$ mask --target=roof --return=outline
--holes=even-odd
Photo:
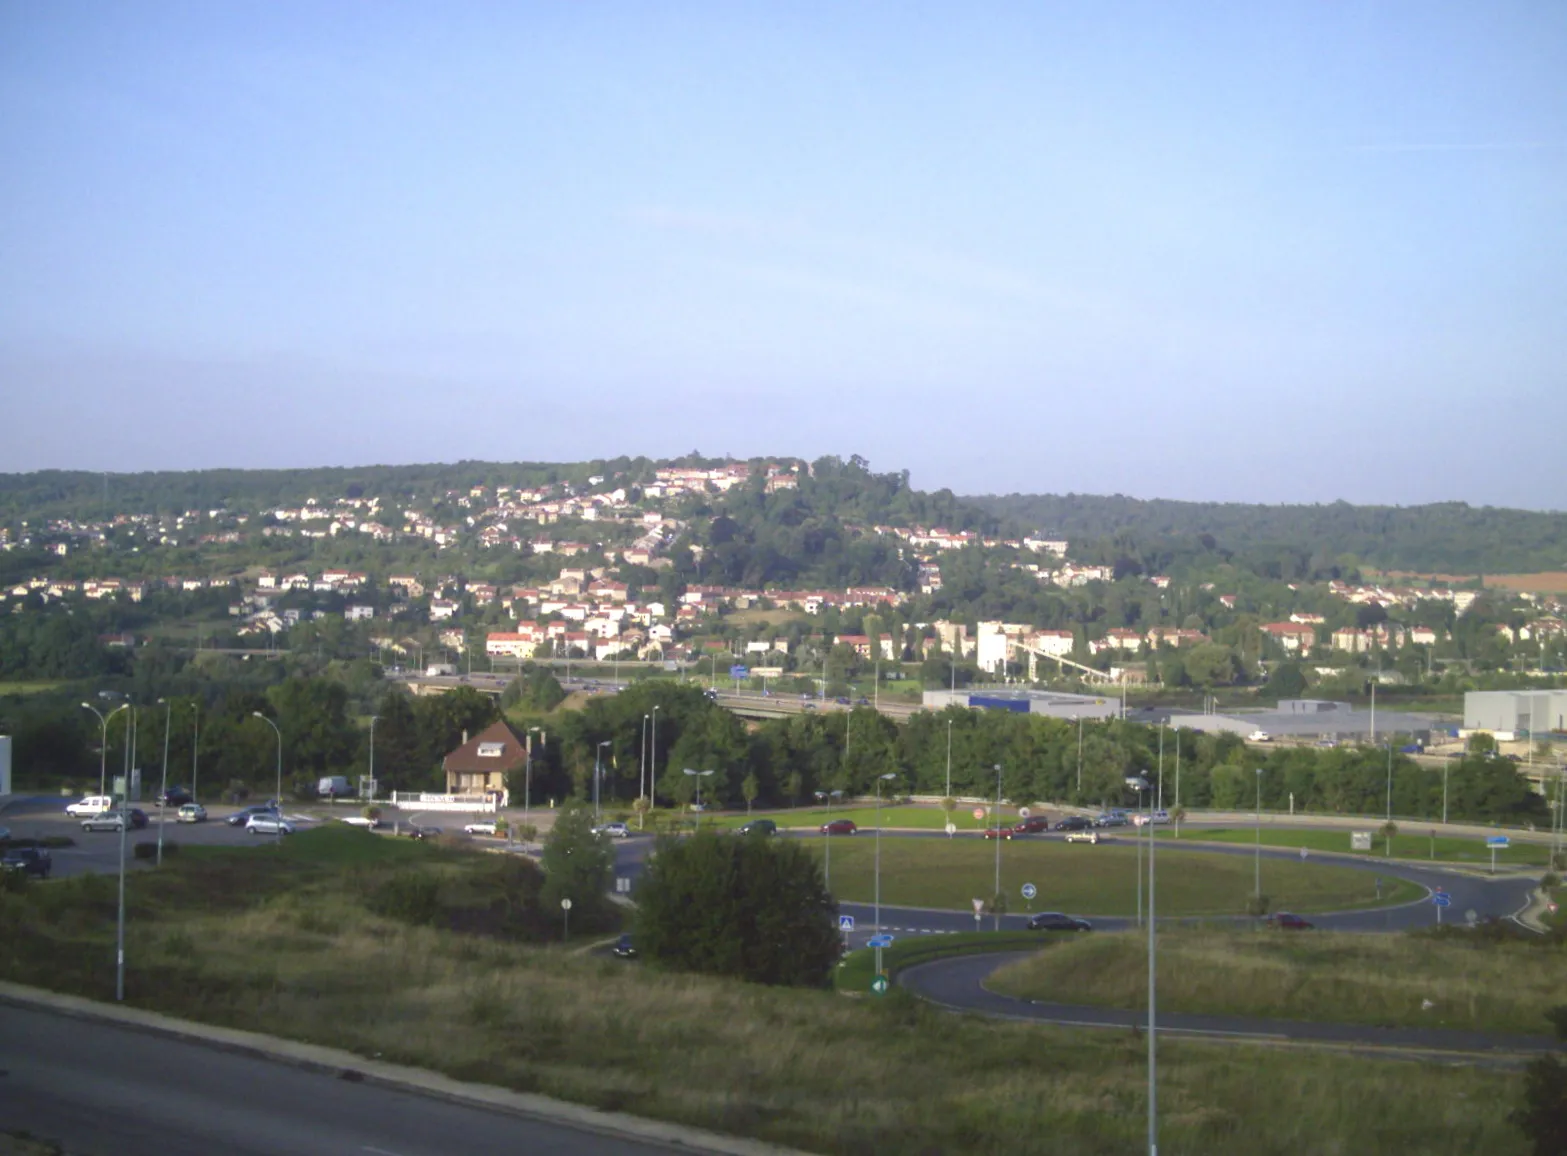
[[[443,761],[443,770],[447,772],[507,772],[524,766],[527,758],[525,742],[506,721],[500,720],[486,728],[446,755]]]

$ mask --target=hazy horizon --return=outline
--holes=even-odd
[[[162,470],[677,455],[860,454],[928,491],[1115,494],[1188,501],[1567,508],[1558,416],[1567,384],[1567,7],[1530,4],[1053,5],[983,13],[932,4],[762,8],[442,4],[10,3],[0,6],[0,251],[0,415],[9,436],[0,469]]]

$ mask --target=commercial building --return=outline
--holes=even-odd
[[[1002,688],[976,688],[953,691],[945,690],[925,690],[921,704],[928,710],[938,711],[950,705],[977,709],[1004,710],[1072,720],[1121,717],[1123,701],[1118,697],[1087,695],[1048,691]]]
[[[1552,731],[1567,732],[1567,690],[1541,690],[1474,691],[1465,693],[1464,712],[1464,730],[1487,731],[1499,737],[1542,734]]]

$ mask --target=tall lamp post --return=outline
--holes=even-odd
[[[824,825],[824,857],[825,861],[824,876],[824,884],[830,892],[830,872],[831,810],[832,800],[841,798],[843,793],[841,790],[815,791],[813,796],[819,801],[826,803],[826,811],[827,821]]]
[[[200,698],[192,698],[193,718],[192,774],[191,789],[192,801],[199,803],[198,783],[199,779],[199,724]]]
[[[1256,770],[1255,850],[1254,855],[1255,895],[1260,904],[1262,893],[1260,883],[1260,794],[1262,778],[1264,771],[1259,766]]]
[[[648,794],[649,810],[653,808],[656,803],[656,773],[657,763],[656,759],[657,749],[656,739],[657,731],[657,716],[661,704],[654,704],[650,712],[650,735],[648,751],[649,755],[648,760]]]
[[[944,798],[952,798],[951,783],[952,757],[952,729],[954,720],[949,719],[947,723],[947,745],[946,768],[946,791]]]
[[[595,749],[594,788],[593,796],[594,801],[595,825],[601,824],[600,793],[600,783],[602,772],[601,764],[602,750],[605,746],[612,745],[612,740],[604,740],[597,743]]]
[[[127,834],[130,823],[129,814],[129,794],[134,757],[133,740],[127,742],[124,783],[126,792],[120,796],[120,840],[116,945],[116,1002],[123,1002],[124,996],[125,963],[126,883]],[[132,706],[127,726],[128,732],[133,730],[135,711]]]
[[[280,730],[275,722],[259,711],[253,711],[253,716],[263,721],[274,730],[276,737],[277,794],[276,798],[277,814],[277,842],[280,847],[283,835],[281,774],[282,758],[282,739]]]
[[[156,858],[156,865],[161,866],[163,848],[165,819],[168,805],[167,789],[169,742],[172,717],[172,702],[165,699],[157,700],[166,707],[160,795],[158,802],[159,819]]]
[[[896,773],[890,772],[878,776],[876,780],[876,796],[877,822],[874,852],[875,860],[874,879],[875,931],[878,937],[881,933],[880,916],[880,859],[879,854],[881,830],[881,783],[896,778]]]
[[[112,710],[106,715],[101,713],[89,703],[84,702],[79,705],[91,712],[99,719],[101,726],[100,765],[100,796],[107,794],[106,764],[107,744],[107,722],[115,714],[128,708],[128,703],[122,704]]]
[[[540,742],[541,746],[547,742],[547,733],[540,727],[529,727],[527,733],[527,746],[525,764],[525,797],[524,816],[525,820],[529,817],[531,809],[531,774],[532,752],[532,736],[536,733],[540,735]]]
[[[696,779],[696,808],[699,812],[702,806],[701,801],[701,780],[714,774],[712,769],[699,771],[688,768],[683,768],[683,774]]]
[[[996,775],[996,799],[994,823],[995,836],[995,883],[994,898],[992,902],[993,916],[993,930],[999,932],[1001,916],[999,906],[1001,895],[1001,845],[1003,841],[1001,834],[1001,820],[1000,813],[1002,801],[1002,764],[994,764]]]
[[[1148,1012],[1147,1025],[1148,1059],[1147,1119],[1148,1151],[1151,1156],[1157,1156],[1157,1074],[1156,1033],[1156,929],[1155,906],[1155,845],[1151,812],[1146,826],[1148,833]],[[1138,792],[1140,805],[1143,791],[1150,791],[1150,807],[1153,801],[1149,782],[1141,776],[1126,777],[1126,785]]]
[[[374,744],[375,726],[379,716],[372,715],[369,719],[369,735],[367,787],[369,794],[369,798],[374,799],[376,790],[374,755]]]

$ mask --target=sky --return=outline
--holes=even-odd
[[[0,472],[265,467],[482,460],[572,461],[625,455],[864,456],[877,471],[908,469],[918,488],[1274,502],[1469,503],[1567,510],[1561,415],[1567,391],[1567,5],[1531,2],[1036,3],[497,3],[0,0]]]

